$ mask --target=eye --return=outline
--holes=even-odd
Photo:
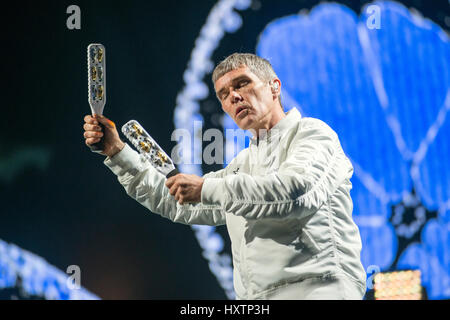
[[[243,80],[239,82],[238,85],[240,87],[242,87],[248,84],[250,82],[247,80]]]
[[[221,94],[220,98],[221,100],[225,100],[227,98],[228,94],[228,92],[225,92]]]

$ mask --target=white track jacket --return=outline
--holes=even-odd
[[[154,169],[149,163],[128,145],[111,158],[106,158],[104,162],[116,175],[128,194],[151,211],[173,221],[185,224],[216,225],[226,224],[232,245],[235,291],[238,299],[266,299],[282,290],[292,290],[292,286],[307,279],[332,279],[336,277],[343,277],[353,283],[362,297],[365,291],[366,274],[360,260],[361,240],[358,228],[352,218],[353,203],[350,195],[353,167],[343,151],[336,133],[323,121],[312,118],[302,118],[297,109],[292,108],[278,124],[258,139],[253,138],[249,146],[238,154],[225,169],[206,174],[201,195],[201,203],[180,205],[175,200],[165,185],[166,178]]]

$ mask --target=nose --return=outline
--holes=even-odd
[[[241,95],[237,92],[234,90],[232,90],[230,94],[231,100],[232,103],[236,103],[242,101],[243,99]]]

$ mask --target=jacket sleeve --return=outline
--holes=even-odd
[[[250,219],[295,217],[300,218],[307,216],[317,211],[346,179],[350,179],[353,173],[353,167],[341,148],[337,135],[330,127],[318,119],[309,122],[305,125],[299,127],[287,151],[287,156],[276,172],[263,176],[252,176],[247,174],[229,175],[222,178],[205,178],[202,190],[202,203],[209,205],[220,205],[227,212]]]
[[[127,144],[122,150],[111,158],[107,157],[104,162],[118,178],[119,181],[129,195],[151,211],[171,220],[178,223],[189,224],[210,225],[215,226],[225,224],[225,215],[223,209],[218,205],[188,204],[180,205],[170,193],[168,188],[165,185],[166,178],[153,167],[145,158],[141,156]],[[204,177],[219,177],[223,174],[222,170],[206,174]]]

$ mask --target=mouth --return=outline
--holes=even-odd
[[[249,109],[245,106],[240,106],[236,108],[236,111],[235,115],[236,117],[240,115],[244,114],[245,110]]]

